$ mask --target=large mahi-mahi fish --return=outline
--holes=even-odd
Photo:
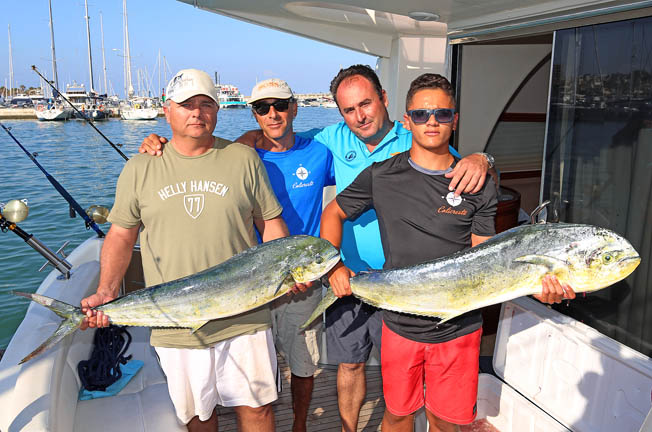
[[[415,266],[390,270],[361,273],[350,279],[351,292],[364,302],[383,309],[440,319],[444,322],[472,310],[510,300],[522,296],[541,293],[541,279],[548,274],[554,274],[561,283],[567,283],[576,292],[591,292],[607,287],[623,279],[633,272],[640,262],[640,256],[627,240],[610,230],[589,225],[550,223],[516,227],[495,236],[478,246]],[[329,291],[303,327],[306,326],[338,299]]]
[[[237,315],[261,306],[283,295],[296,283],[304,283],[318,279],[339,261],[339,253],[328,241],[310,236],[299,235],[278,239],[255,246],[214,267],[190,276],[136,291],[95,308],[108,315],[112,324],[149,327],[175,327],[188,328],[194,332],[210,320]],[[80,308],[37,294],[14,292],[14,294],[26,297],[47,307],[64,319],[53,335],[19,363],[25,362],[53,346],[66,336],[78,329],[84,317]]]

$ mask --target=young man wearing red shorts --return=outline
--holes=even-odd
[[[367,168],[323,212],[321,236],[336,244],[343,220],[353,219],[370,208],[374,208],[378,217],[387,269],[410,266],[444,256],[477,245],[495,234],[494,221],[497,204],[495,183],[489,178],[479,193],[457,196],[448,190],[450,180],[444,176],[460,161],[449,152],[448,142],[458,120],[451,86],[446,78],[436,74],[424,74],[413,81],[407,95],[404,127],[412,131],[412,146],[410,150]],[[387,311],[383,311],[381,362],[386,409],[382,429],[388,431],[412,430],[414,412],[425,405],[431,430],[454,431],[458,425],[472,422],[475,417],[482,318],[479,311],[470,312],[443,324],[436,319]]]

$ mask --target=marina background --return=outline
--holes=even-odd
[[[34,120],[2,121],[31,153],[38,153],[37,160],[85,209],[94,204],[112,207],[115,184],[125,161],[84,121],[42,122]],[[69,252],[95,233],[85,229],[82,218],[69,218],[68,204],[55,190],[38,169],[3,130],[0,136],[0,202],[5,203],[12,199],[28,199],[29,218],[18,224],[22,229],[38,238],[54,252],[67,240],[71,243],[64,249]],[[14,290],[34,292],[52,267],[39,273],[38,269],[45,260],[15,234],[8,232],[0,234],[0,349],[4,349],[23,318],[29,302],[10,294]],[[143,138],[152,132],[169,137],[170,131],[164,118],[141,122],[112,119],[95,124],[112,142],[123,144],[121,149],[128,157],[134,155]],[[234,140],[244,132],[258,127],[249,109],[243,110],[221,110],[218,114],[218,122],[215,135]],[[342,120],[338,110],[317,107],[300,107],[294,129],[300,131],[323,127]],[[105,224],[100,226],[106,234],[111,224]]]
[[[165,84],[165,75],[168,79],[178,70],[191,67],[204,70],[210,74],[218,73],[221,82],[235,85],[247,96],[257,80],[278,77],[287,80],[296,93],[327,92],[330,81],[340,68],[357,63],[375,65],[375,57],[247,23],[200,10],[182,2],[171,0],[153,1],[129,0],[127,4],[134,85],[137,89],[135,77],[139,69],[151,77],[153,95],[157,95]],[[3,11],[0,18],[0,86],[5,86],[9,76],[8,29],[10,24],[14,75],[14,86],[39,87],[39,77],[29,69],[32,64],[51,77],[51,57],[48,0],[24,2],[3,2]],[[84,2],[52,0],[54,31],[60,88],[73,82],[88,84],[88,61]],[[100,21],[100,11],[103,17],[104,43],[110,94],[117,94],[124,98],[122,0],[107,0],[102,2],[89,2],[89,11],[95,85],[103,87]],[[161,69],[160,87],[157,68],[159,51],[169,67]]]

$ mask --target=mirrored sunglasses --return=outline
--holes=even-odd
[[[438,123],[449,123],[453,121],[455,112],[455,109],[415,109],[413,110],[408,110],[407,113],[415,124],[422,124],[426,123],[429,119],[431,115],[434,115],[435,119]]]
[[[282,100],[278,100],[271,103],[257,102],[252,105],[253,110],[259,115],[266,115],[270,111],[270,107],[274,107],[275,111],[280,112],[285,112],[288,110],[291,99],[286,99]]]

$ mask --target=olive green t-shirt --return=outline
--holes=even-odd
[[[203,155],[190,157],[179,154],[172,145],[168,145],[160,158],[138,154],[127,162],[118,180],[115,201],[109,217],[110,222],[124,228],[132,228],[142,224],[140,243],[145,282],[149,287],[196,273],[216,265],[257,243],[254,231],[254,218],[267,220],[279,216],[282,210],[271,187],[264,167],[254,149],[216,137],[214,147]],[[211,321],[193,334],[186,328],[157,328],[152,331],[151,344],[155,346],[182,348],[203,348],[228,338],[268,328],[270,324],[269,308],[265,307],[233,317]]]

